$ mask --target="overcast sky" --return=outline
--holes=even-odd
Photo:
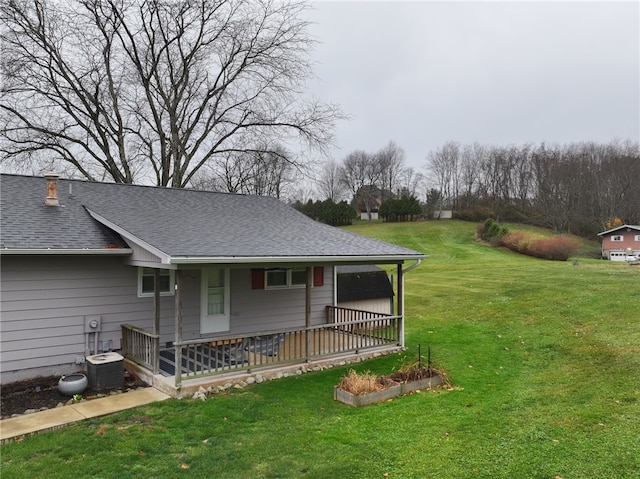
[[[321,101],[339,104],[352,118],[338,125],[333,159],[341,160],[350,152],[359,149],[374,153],[393,139],[405,152],[407,165],[421,170],[429,151],[437,149],[451,139],[464,144],[476,141],[488,145],[563,143],[586,141],[609,142],[616,138],[638,141],[640,136],[640,2],[560,2],[538,1],[534,2],[336,1],[318,0],[308,14],[313,24],[310,32],[319,42],[313,55],[317,80],[309,83],[311,93]]]

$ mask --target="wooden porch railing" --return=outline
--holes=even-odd
[[[122,333],[122,351],[124,356],[142,366],[152,370],[154,374],[159,373],[159,335],[153,334],[136,327],[127,324],[121,325]]]
[[[383,346],[400,345],[400,336],[402,317],[329,306],[327,310],[327,324],[304,328],[266,331],[243,336],[220,336],[183,341],[179,344],[174,343],[173,348],[159,351],[159,370],[169,376],[175,376],[176,388],[183,380],[238,370],[248,370],[283,363],[307,362],[311,360],[349,352],[359,352]],[[123,326],[123,351],[125,356],[144,366],[157,371],[149,363],[154,359],[146,352],[152,350],[151,343],[158,345],[158,336],[142,332],[146,346],[140,344],[140,329]],[[125,349],[134,344],[135,350]],[[125,334],[131,338],[125,341]],[[146,356],[138,357],[142,353]]]

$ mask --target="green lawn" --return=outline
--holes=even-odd
[[[385,373],[415,358],[418,343],[424,351],[430,344],[434,362],[449,375],[454,388],[412,395],[358,410],[333,401],[332,388],[349,368],[341,368],[264,383],[199,402],[171,400],[95,420],[2,446],[0,478],[130,478],[214,477],[225,478],[552,478],[640,478],[640,267],[589,259],[578,262],[550,262],[524,257],[474,241],[475,224],[453,221],[415,223],[354,225],[350,230],[422,251],[430,256],[420,267],[406,274],[407,352],[401,355],[388,356],[359,365],[357,369]]]

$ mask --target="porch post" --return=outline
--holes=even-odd
[[[404,281],[403,274],[402,263],[397,265],[397,315],[399,316],[398,323],[398,337],[400,344],[400,346],[405,347],[404,334]]]
[[[313,283],[313,267],[307,266],[306,270],[307,276],[305,287],[305,324],[306,328],[305,333],[306,346],[305,357],[307,362],[311,361],[310,360],[310,334],[309,329],[311,325],[311,286]]]
[[[182,270],[178,269],[175,272],[175,336],[174,347],[175,369],[175,387],[179,388],[181,384],[182,351],[182,285]]]
[[[155,335],[159,335],[160,325],[160,291],[159,287],[160,275],[160,270],[156,268],[154,270],[154,327],[153,332]],[[153,362],[154,374],[159,374],[159,350],[156,350],[153,358]],[[155,349],[158,349],[157,345]]]
[[[154,271],[154,327],[153,334],[159,334],[160,324],[160,292],[159,288],[160,274],[160,270],[156,268]]]

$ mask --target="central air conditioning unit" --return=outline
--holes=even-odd
[[[114,389],[122,388],[124,384],[124,358],[120,354],[113,352],[92,355],[87,357],[88,379],[89,387],[96,392]]]

